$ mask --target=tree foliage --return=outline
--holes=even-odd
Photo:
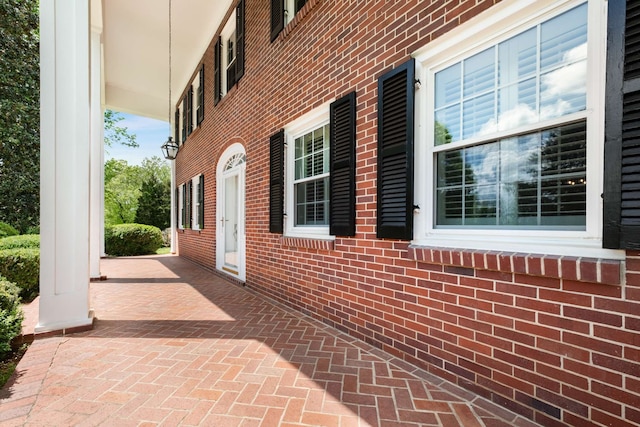
[[[141,224],[152,225],[162,229],[169,226],[170,218],[170,167],[158,157],[144,160],[141,166],[130,165],[124,160],[109,159],[105,164],[105,225],[113,225],[137,222]]]
[[[39,95],[39,20],[37,0],[1,0],[0,5],[0,220],[11,224],[22,231],[39,223]]]
[[[107,109],[104,113],[104,142],[105,146],[110,147],[117,143],[125,146],[134,148],[139,146],[136,140],[136,135],[129,132],[128,128],[117,125],[125,118],[119,113]]]

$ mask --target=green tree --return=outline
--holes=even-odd
[[[155,156],[150,159],[144,159],[141,167],[143,178],[140,189],[141,191],[136,214],[135,222],[141,224],[152,225],[161,229],[167,229],[170,225],[170,201],[171,195],[170,168],[168,164],[158,157]]]
[[[105,146],[110,147],[117,143],[125,146],[134,148],[139,146],[136,140],[136,135],[129,132],[128,128],[117,125],[125,118],[119,113],[107,109],[104,113],[104,142]]]
[[[37,0],[1,0],[0,5],[0,220],[9,223],[23,232],[28,228],[39,223],[39,73],[39,17]]]
[[[154,156],[150,159],[144,159],[141,166],[130,165],[124,160],[110,159],[105,164],[105,225],[113,225],[127,223],[136,223],[152,225],[162,229],[169,227],[170,217],[170,168],[168,164],[158,157]]]
[[[140,196],[141,178],[140,167],[130,165],[124,160],[110,159],[105,162],[105,225],[112,225],[134,222]]]

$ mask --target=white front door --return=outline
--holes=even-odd
[[[218,188],[217,199],[217,238],[216,265],[218,269],[240,280],[245,281],[245,248],[246,244],[245,231],[245,156],[243,147],[239,144],[234,144],[226,150],[220,160],[217,177]]]

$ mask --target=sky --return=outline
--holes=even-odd
[[[143,159],[155,156],[162,158],[162,152],[160,147],[167,139],[169,135],[169,124],[170,123],[125,113],[118,113],[125,119],[118,122],[117,126],[127,128],[130,134],[135,134],[139,147],[132,148],[117,144],[111,147],[105,147],[105,159],[110,159],[112,158],[125,160],[131,165],[140,165]]]

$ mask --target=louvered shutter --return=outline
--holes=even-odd
[[[295,6],[295,11],[296,13],[305,5],[306,1],[307,0],[295,0],[296,8]]]
[[[201,67],[199,74],[199,82],[197,98],[198,98],[197,119],[197,124],[199,127],[204,119],[204,97],[205,91],[204,68],[204,63]]]
[[[180,110],[176,109],[174,117],[174,138],[175,142],[179,144],[180,142]]]
[[[187,135],[191,134],[193,130],[193,87],[191,84],[188,91],[186,96],[187,102],[186,101],[187,109]]]
[[[199,178],[199,187],[198,185],[199,190],[198,194],[199,212],[198,211],[199,227],[200,229],[204,229],[204,175],[200,175]]]
[[[284,12],[284,0],[271,0],[271,43],[275,40],[284,27],[284,19],[285,21]]]
[[[356,156],[355,152],[356,118],[356,93],[352,92],[331,104],[330,111],[330,234],[337,236],[355,236],[355,170]]]
[[[607,73],[605,115],[605,130],[604,211],[603,244],[604,248],[640,249],[640,1],[609,0],[607,54]]]
[[[187,208],[186,217],[186,223],[185,228],[191,228],[192,226],[192,193],[193,189],[192,182],[191,180],[187,182],[186,191],[186,210]]]
[[[187,223],[186,219],[187,219],[186,215],[187,211],[187,186],[185,182],[182,186],[182,207],[181,220],[181,224],[183,228],[187,228]]]
[[[245,0],[240,0],[240,1],[237,7],[236,20],[236,46],[237,50],[236,55],[236,69],[235,82],[237,83],[244,74],[245,56]]]
[[[378,162],[377,201],[377,237],[382,238],[393,238],[411,240],[413,232],[413,156],[414,134],[414,58],[384,75],[378,81]]]
[[[187,135],[187,98],[189,98],[185,95],[183,99],[182,114],[182,138],[181,140],[183,144],[186,141]]]
[[[214,47],[214,105],[217,105],[221,98],[222,94],[222,76],[221,72],[222,46],[222,40],[219,36]]]
[[[270,137],[270,181],[269,185],[270,189],[269,230],[272,233],[283,233],[284,209],[284,131],[283,129]]]
[[[176,226],[178,229],[181,225],[180,219],[180,191],[179,187],[175,187],[175,210]]]

